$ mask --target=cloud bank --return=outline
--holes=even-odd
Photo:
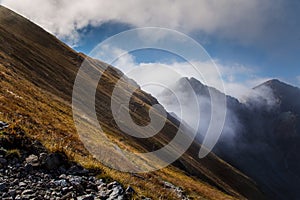
[[[1,4],[10,8],[31,20],[62,39],[75,43],[80,39],[79,30],[89,26],[98,26],[105,22],[114,21],[130,24],[137,27],[154,26],[175,29],[179,31],[187,33],[195,31],[199,31],[208,34],[217,34],[219,37],[240,40],[244,42],[258,38],[265,34],[265,27],[278,18],[272,14],[275,12],[279,14],[282,13],[282,5],[284,1],[278,0],[273,1],[269,0],[262,1],[258,0],[247,1],[231,0],[204,0],[200,1],[196,0],[187,1],[175,0],[167,0],[163,1],[157,0],[149,1],[129,0],[123,1],[87,0],[85,1],[77,0],[72,1],[64,0],[42,1],[36,0],[2,0]]]

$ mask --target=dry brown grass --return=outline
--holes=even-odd
[[[7,121],[10,125],[8,130],[13,131],[21,129],[30,137],[40,141],[51,151],[64,151],[69,157],[69,158],[80,163],[84,166],[90,168],[96,168],[102,171],[100,176],[109,180],[116,180],[120,182],[125,186],[131,185],[136,190],[139,195],[138,197],[145,196],[155,199],[176,199],[176,195],[163,187],[162,181],[165,180],[182,187],[186,190],[189,195],[195,199],[233,199],[233,198],[221,192],[205,183],[190,177],[179,170],[171,167],[155,172],[147,174],[139,174],[137,177],[135,174],[123,173],[109,168],[103,165],[98,161],[94,159],[84,147],[78,138],[72,118],[72,112],[70,104],[63,100],[51,94],[46,92],[35,86],[27,80],[20,77],[12,71],[8,69],[2,64],[0,64],[1,77],[0,82],[1,87],[0,96],[0,120]],[[115,140],[119,140],[117,137]]]

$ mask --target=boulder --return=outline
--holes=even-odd
[[[44,162],[46,168],[49,170],[53,170],[57,169],[62,165],[63,165],[66,160],[63,155],[62,155],[58,153],[51,153],[50,156],[49,154],[45,160],[45,164]]]
[[[31,154],[33,155],[28,156],[25,160],[26,163],[31,164],[31,166],[36,167],[40,165],[39,159],[38,156]]]

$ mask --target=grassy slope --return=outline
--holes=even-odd
[[[35,25],[0,6],[0,83],[1,87],[0,96],[0,119],[6,120],[14,126],[22,128],[28,135],[41,141],[50,149],[54,151],[58,150],[63,151],[73,159],[79,161],[85,166],[101,168],[103,172],[102,176],[110,177],[119,181],[126,185],[130,183],[139,193],[156,199],[161,197],[166,198],[176,198],[170,192],[162,187],[162,180],[166,180],[184,188],[194,199],[225,199],[242,198],[242,195],[261,197],[260,193],[249,179],[212,154],[205,159],[199,161],[196,156],[200,146],[195,143],[180,160],[181,169],[171,166],[165,169],[155,172],[136,176],[115,171],[104,166],[99,162],[92,158],[79,140],[72,118],[72,112],[70,104],[73,84],[77,70],[85,56],[75,52],[54,37]],[[162,132],[155,137],[143,142],[136,140],[125,135],[112,124],[110,111],[107,105],[114,83],[119,77],[113,68],[107,70],[102,80],[104,84],[100,84],[97,94],[98,100],[97,105],[98,117],[101,123],[106,127],[105,132],[119,144],[129,147],[132,151],[137,149],[141,151],[149,149],[154,141],[160,145],[161,141],[168,142],[176,130],[177,125],[170,119]],[[137,91],[132,103],[140,101],[146,102],[145,106],[134,117],[142,123],[147,123],[147,109],[151,104],[155,103],[155,99],[141,91]],[[191,178],[186,172],[192,173],[196,178]],[[101,65],[101,62],[94,61],[94,65]],[[215,185],[218,189],[207,184]]]

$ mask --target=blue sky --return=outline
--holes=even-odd
[[[214,35],[207,35],[200,32],[187,33],[187,35],[194,39],[202,45],[213,59],[217,59],[221,63],[225,65],[242,65],[251,68],[256,72],[258,76],[274,78],[278,78],[295,85],[299,86],[300,82],[297,78],[300,73],[300,23],[287,28],[291,29],[290,36],[288,32],[283,35],[275,35],[279,33],[273,32],[271,36],[266,34],[266,38],[273,37],[269,41],[257,43],[254,42],[245,44],[229,39],[219,38]],[[134,28],[134,26],[128,24],[115,22],[108,22],[96,27],[88,27],[78,31],[79,33],[85,36],[73,47],[78,51],[88,54],[97,44],[114,35],[127,30]],[[142,50],[132,53],[135,57],[137,62],[167,62],[168,59],[175,59],[171,55],[169,58],[167,54],[160,51],[150,50]],[[285,28],[286,27],[281,27],[278,29]]]
[[[71,2],[66,0],[41,2],[37,0],[2,0],[1,4],[6,6],[35,22],[67,43],[78,51],[88,54],[98,43],[118,33],[132,28],[153,26],[173,29],[186,34],[201,44],[217,64],[229,69],[235,78],[227,81],[251,87],[258,82],[271,78],[277,78],[300,87],[300,1],[288,0],[243,1],[233,0],[224,1],[220,0],[184,1],[169,0],[165,1],[114,1],[90,0],[84,2],[77,0]],[[144,50],[132,54],[135,63],[151,63],[160,62],[167,63],[169,58],[175,60],[171,54],[150,50]]]

